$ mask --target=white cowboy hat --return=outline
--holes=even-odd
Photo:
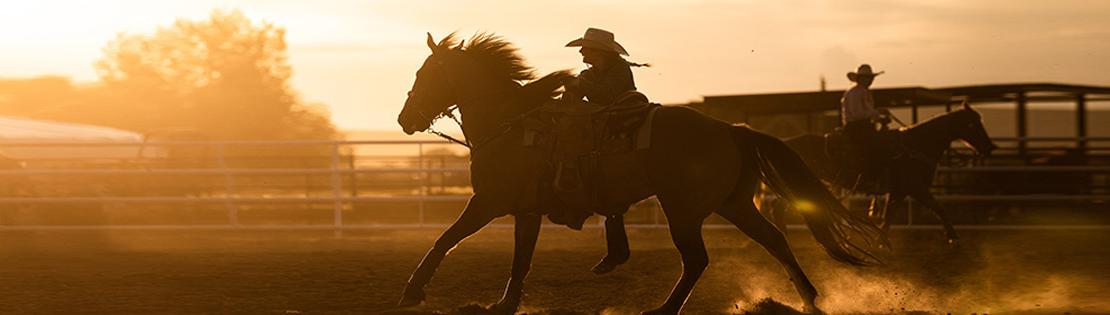
[[[857,81],[857,78],[862,77],[874,77],[882,74],[886,71],[881,71],[875,74],[869,64],[861,64],[855,72],[848,72],[847,75],[848,79],[853,82]]]
[[[616,53],[627,56],[630,54],[619,44],[615,41],[615,37],[613,33],[605,30],[594,28],[588,28],[583,36],[568,43],[565,47],[586,47],[593,48]]]

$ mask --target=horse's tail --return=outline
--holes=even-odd
[[[812,234],[830,256],[839,261],[855,265],[865,265],[882,262],[866,249],[876,242],[887,242],[880,229],[866,219],[857,215],[852,215],[827,189],[824,185],[811,171],[797,153],[780,140],[771,136],[750,129],[745,126],[735,126],[732,131],[734,140],[738,146],[754,147],[762,180],[777,194],[802,214]]]

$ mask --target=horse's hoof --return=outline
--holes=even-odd
[[[612,264],[604,261],[600,262],[591,269],[592,272],[599,275],[604,274],[611,272],[616,269],[617,265]]]
[[[826,314],[814,304],[810,303],[807,303],[807,305],[803,306],[802,312],[805,314],[816,314],[814,315]]]
[[[421,289],[410,289],[406,288],[402,295],[402,296],[398,304],[399,307],[406,307],[415,306],[423,303],[426,297],[425,292]]]
[[[518,303],[511,303],[502,301],[498,303],[491,306],[489,310],[490,314],[503,315],[511,315],[515,314],[518,307]]]
[[[611,272],[615,269],[622,264],[627,261],[627,258],[623,259],[607,259],[603,259],[592,268],[592,272],[599,275],[604,274]]]
[[[669,310],[662,308],[659,308],[647,311],[641,313],[641,315],[669,315],[676,314],[679,312],[675,311]]]

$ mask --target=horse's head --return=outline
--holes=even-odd
[[[398,117],[398,123],[406,134],[411,134],[428,129],[436,118],[445,113],[449,107],[456,104],[458,97],[454,78],[456,62],[462,49],[461,44],[453,48],[450,47],[452,36],[446,37],[437,45],[429,32],[427,39],[427,45],[432,51],[416,74],[416,78],[412,88],[409,92],[403,108]]]
[[[427,45],[432,51],[416,74],[416,79],[403,108],[398,117],[398,122],[405,132],[409,134],[428,129],[436,118],[447,112],[452,105],[457,105],[464,116],[471,105],[481,103],[489,106],[499,104],[496,100],[511,97],[513,91],[521,87],[520,82],[536,79],[532,70],[516,52],[515,48],[510,43],[495,35],[487,33],[479,33],[469,39],[464,49],[463,41],[456,40],[454,34],[448,35],[437,44],[429,33],[427,39]]]
[[[973,109],[965,102],[961,111],[962,117],[959,121],[959,125],[955,126],[955,130],[958,138],[966,143],[970,146],[980,155],[990,155],[993,150],[997,148],[987,133],[982,122],[982,119],[979,113]]]

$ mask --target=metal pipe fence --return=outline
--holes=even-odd
[[[466,154],[445,141],[170,141],[139,143],[0,143],[0,153],[12,147],[62,149],[108,147],[140,147],[136,156],[90,157],[74,159],[52,157],[20,159],[16,166],[0,169],[0,193],[0,206],[20,212],[51,211],[73,207],[160,205],[176,208],[222,206],[228,220],[223,224],[96,224],[92,225],[15,223],[0,210],[0,230],[131,229],[206,229],[229,228],[256,229],[347,229],[442,225],[429,219],[429,203],[448,203],[459,208],[469,197],[469,171]],[[332,211],[327,224],[288,224],[244,223],[241,209],[263,205],[280,207],[323,206]],[[938,196],[940,201],[1006,203],[1053,202],[1110,203],[1110,194],[1058,195],[1000,195],[950,194]],[[943,173],[996,173],[1017,172],[1040,173],[1110,173],[1110,166],[994,166],[942,167],[937,170]],[[348,219],[358,204],[385,204],[407,203],[415,205],[415,219],[409,222],[367,223]],[[656,204],[651,204],[650,220],[635,225],[661,226],[665,225]],[[383,152],[386,146],[399,146],[410,153]],[[236,152],[243,147],[267,148],[261,151]],[[1025,138],[1020,141],[1057,141],[1061,139]],[[867,196],[851,196],[849,200],[868,200]],[[1086,139],[1090,141],[1110,141],[1108,137]],[[316,154],[293,154],[302,150]],[[370,149],[358,150],[359,145]]]

